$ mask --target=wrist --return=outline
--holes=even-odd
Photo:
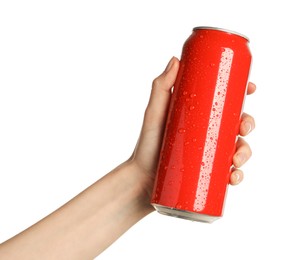
[[[136,161],[130,159],[117,167],[114,171],[119,171],[124,181],[123,181],[125,185],[125,189],[130,189],[130,197],[136,202],[138,207],[141,212],[148,214],[154,211],[154,209],[150,203],[152,190],[153,188],[154,180],[151,176],[146,174],[143,169],[141,169]]]

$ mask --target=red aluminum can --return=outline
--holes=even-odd
[[[175,83],[170,105],[153,193],[151,202],[158,212],[168,215],[203,222],[212,222],[223,215],[223,207],[231,173],[232,160],[239,129],[244,98],[246,93],[251,61],[251,55],[248,45],[249,40],[245,36],[228,30],[211,27],[196,27],[190,36],[184,44],[180,64],[179,72]]]

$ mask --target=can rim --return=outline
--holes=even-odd
[[[198,26],[193,28],[193,31],[198,30],[214,30],[221,31],[232,34],[239,36],[245,39],[249,42],[250,42],[249,38],[243,34],[239,33],[235,31],[222,28],[217,27],[205,26]]]

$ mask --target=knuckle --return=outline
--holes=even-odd
[[[160,77],[158,77],[154,79],[152,83],[152,88],[154,89],[159,87],[161,83],[161,81]]]
[[[254,117],[250,115],[246,115],[245,117],[244,115],[243,122],[249,122],[253,124],[254,125],[255,125],[255,121]]]
[[[249,156],[250,158],[252,156],[253,152],[250,146],[248,146],[248,150]]]
[[[245,153],[246,157],[249,159],[252,155],[252,150],[249,145],[250,144],[245,143],[242,149],[243,153]]]

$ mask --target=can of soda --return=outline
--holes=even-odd
[[[184,44],[181,57],[179,72],[174,87],[169,109],[163,141],[151,203],[159,213],[192,220],[210,223],[222,216],[224,203],[232,167],[232,159],[238,134],[244,100],[246,93],[251,61],[252,57],[248,45],[249,41],[247,37],[235,32],[219,28],[209,27],[196,27]]]

